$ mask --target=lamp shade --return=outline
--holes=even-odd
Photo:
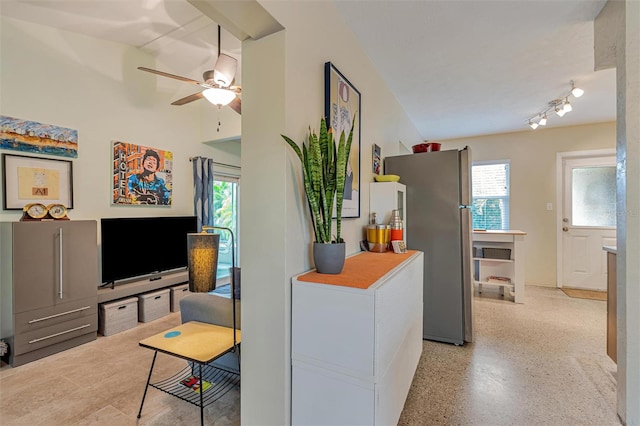
[[[225,89],[217,88],[210,88],[203,91],[202,93],[206,99],[210,102],[215,105],[224,106],[228,104],[235,99],[236,95],[233,91]]]
[[[234,79],[237,69],[237,60],[225,54],[220,54],[214,66],[214,74],[213,78],[215,83],[221,86],[226,87],[230,86]]]
[[[571,92],[576,98],[580,97],[584,94],[584,90],[580,88],[574,87],[573,88]]]
[[[220,234],[196,233],[188,233],[187,238],[189,286],[189,291],[194,292],[208,292],[216,289],[216,281]]]
[[[547,118],[546,114],[539,120],[538,124],[544,126],[545,126],[547,122]]]

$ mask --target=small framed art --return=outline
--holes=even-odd
[[[22,210],[24,206],[31,203],[54,204],[61,204],[68,209],[73,208],[73,177],[71,161],[9,154],[2,154],[3,168],[3,189],[4,193],[3,204],[3,210]]]

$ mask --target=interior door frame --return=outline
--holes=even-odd
[[[556,288],[560,288],[563,281],[563,258],[562,221],[563,211],[564,171],[563,162],[567,159],[572,159],[587,158],[609,156],[616,156],[616,148],[603,149],[561,152],[556,153],[556,254]]]

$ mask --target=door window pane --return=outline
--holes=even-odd
[[[572,169],[572,226],[579,226],[616,227],[616,170],[615,166],[605,166],[603,167],[592,167],[576,168]]]

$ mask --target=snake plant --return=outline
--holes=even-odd
[[[291,138],[281,135],[297,155],[301,162],[303,175],[303,183],[308,203],[310,208],[316,243],[339,243],[344,242],[341,236],[341,228],[343,196],[347,170],[347,166],[353,135],[353,124],[347,138],[342,131],[336,148],[331,127],[327,129],[326,120],[321,118],[319,136],[309,128],[308,142],[302,144],[302,150]],[[336,237],[332,240],[332,220],[334,201],[336,205],[337,218],[336,223]]]

